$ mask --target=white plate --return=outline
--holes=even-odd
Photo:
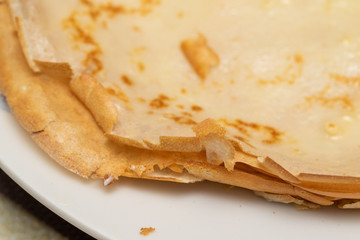
[[[298,211],[292,205],[270,203],[258,197],[254,196],[252,192],[236,188],[230,188],[220,184],[210,183],[184,184],[122,178],[116,183],[104,188],[100,180],[85,180],[61,167],[38,148],[32,141],[28,134],[20,127],[4,105],[0,103],[0,167],[21,186],[44,205],[71,223],[98,239],[156,239],[160,240],[179,239],[270,239],[277,237],[283,239],[357,239],[360,234],[360,212],[355,210],[341,210],[334,208],[329,208],[313,211]],[[155,227],[155,231],[144,238],[139,232],[141,227]]]

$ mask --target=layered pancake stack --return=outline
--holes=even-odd
[[[358,1],[326,0],[307,1],[295,0],[278,1],[264,0],[212,0],[180,1],[152,0],[86,1],[9,0],[1,4],[0,25],[0,59],[1,87],[14,114],[22,125],[32,136],[35,142],[64,167],[84,177],[103,178],[106,185],[123,176],[190,183],[205,180],[223,183],[249,189],[270,200],[296,204],[310,208],[335,204],[343,208],[358,208],[360,204],[360,62],[360,5]]]

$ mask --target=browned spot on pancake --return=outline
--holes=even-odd
[[[242,149],[239,143],[238,142],[231,139],[229,140],[233,147],[234,147],[235,151],[239,151],[238,152],[242,151]]]
[[[122,91],[120,87],[116,84],[114,84],[112,89],[111,87],[106,88],[107,92],[111,95],[124,102],[129,102],[129,99],[125,92]]]
[[[68,17],[63,20],[63,25],[64,29],[68,29],[72,37],[74,50],[83,50],[86,55],[82,62],[82,64],[88,68],[93,75],[99,72],[103,69],[103,64],[100,58],[103,52],[98,43],[92,35],[98,26],[99,27],[107,28],[107,23],[104,17],[113,18],[120,14],[135,14],[146,15],[152,12],[153,8],[162,2],[159,0],[141,0],[139,6],[130,8],[123,5],[118,5],[111,2],[107,2],[98,4],[92,1],[86,0],[80,0],[84,7],[85,8],[79,8],[71,13]]]
[[[269,79],[260,79],[258,80],[258,84],[262,85],[266,85],[270,84],[274,85],[276,84],[285,83],[291,85],[295,83],[296,79],[300,77],[302,75],[303,67],[304,60],[302,55],[298,54],[294,54],[294,55],[287,58],[290,63],[289,64],[283,71],[282,73],[274,76],[273,78]]]
[[[236,124],[252,128],[253,129],[258,130],[260,127],[260,125],[255,123],[249,122],[245,122],[239,119],[237,119],[235,120]]]
[[[151,115],[155,113],[153,111],[149,111],[148,110],[147,114]]]
[[[193,115],[191,113],[187,112],[181,112],[182,115],[192,117]]]
[[[140,233],[142,235],[146,236],[150,233],[156,230],[154,229],[156,228],[149,227],[147,228],[141,228]]]
[[[182,88],[184,89],[181,89],[181,93],[184,94],[188,93],[187,92],[186,89]]]
[[[203,108],[197,105],[193,105],[192,107],[191,105],[191,110],[198,112],[203,110]]]
[[[341,74],[330,73],[329,75],[331,79],[333,79],[338,82],[348,85],[353,85],[359,87],[360,85],[360,75],[356,76],[348,77],[350,76],[339,75]]]
[[[143,63],[142,62],[138,62],[138,65],[137,63],[139,71],[142,72],[145,70],[145,67]]]
[[[280,136],[281,138],[282,133],[276,130],[275,128],[267,126],[263,126],[263,128],[270,136],[270,138],[263,140],[261,141],[264,143],[268,144],[272,144],[277,143],[281,141]]]
[[[180,104],[175,106],[180,109],[184,109],[184,106]]]
[[[128,85],[128,86],[132,86],[133,85],[133,81],[126,75],[122,75],[121,78],[122,82]]]
[[[293,58],[295,62],[295,63],[299,64],[303,64],[304,61],[302,55],[298,54],[295,54]]]
[[[87,7],[91,9],[93,9],[95,6],[93,2],[89,0],[81,0],[79,1]],[[98,16],[99,18],[100,13],[99,11],[95,11],[91,10],[93,11],[89,11],[89,15],[94,21],[97,20]]]
[[[213,51],[207,43],[206,38],[202,34],[198,34],[200,35],[195,39],[189,39],[182,41],[180,46],[183,53],[186,58],[194,70],[203,81],[207,76],[211,68],[218,66],[220,62],[219,58],[215,51]]]
[[[163,118],[164,117],[168,119],[170,119],[174,121],[179,124],[190,125],[196,125],[197,123],[189,117],[188,116],[184,116],[180,115],[179,117],[179,115],[166,113],[167,114],[163,114]]]
[[[90,50],[85,51],[86,55],[82,62],[83,65],[91,69],[93,75],[103,69],[103,65],[100,59],[100,55],[102,54],[102,50],[99,45],[93,37],[90,32],[86,31],[84,26],[82,26],[76,18],[79,12],[75,11],[70,14],[68,18],[63,21],[63,27],[66,29],[71,29],[72,31],[71,33],[72,39],[76,44],[73,45],[77,47],[81,44],[84,45],[91,46]]]
[[[161,1],[159,0],[142,0],[140,1],[140,5],[137,7],[133,7],[131,8],[124,5],[121,5],[115,4],[111,2],[107,2],[99,4],[95,4],[91,1],[85,0],[81,0],[81,4],[82,2],[88,9],[88,15],[95,21],[102,15],[106,14],[107,17],[112,18],[113,18],[120,14],[139,14],[144,16],[150,14],[156,5],[160,5]]]
[[[143,15],[146,15],[152,12],[154,6],[160,5],[161,4],[161,0],[141,0],[141,5],[137,11]]]
[[[281,136],[284,134],[274,128],[269,126],[251,122],[246,122],[240,119],[237,119],[232,122],[229,121],[225,119],[221,119],[220,121],[224,123],[226,125],[234,128],[241,134],[247,137],[251,137],[255,132],[264,134],[264,138],[262,141],[263,143],[268,144],[273,144],[281,142]],[[234,137],[240,141],[246,142],[244,137],[240,136],[236,136]]]
[[[177,17],[177,18],[182,19],[184,17],[184,13],[182,12],[178,12]]]
[[[124,14],[129,13],[129,9],[128,11],[125,6],[120,5],[116,5],[110,2],[107,3],[98,5],[98,7],[97,9],[93,9],[93,11],[98,11],[106,13],[109,18],[113,18],[117,15],[120,14]]]
[[[76,18],[76,17],[79,13],[76,11],[74,11],[68,18],[63,21],[63,27],[67,29],[67,28],[71,28],[75,31],[74,32],[72,35],[74,41],[78,41],[86,44],[93,45],[97,45],[98,47],[98,43],[96,42],[91,34],[85,31],[85,28],[81,25],[80,24]]]
[[[85,5],[89,7],[93,7],[94,5],[93,1],[89,0],[80,0],[80,4],[81,2],[84,6]]]
[[[221,119],[223,120],[219,120],[225,124],[225,125],[230,126],[234,128],[239,132],[246,136],[250,137],[250,135],[247,129],[243,126],[242,125],[230,122],[225,119]]]
[[[163,94],[159,94],[157,98],[153,99],[149,104],[152,108],[158,108],[156,109],[168,107],[168,102],[170,99],[170,98]]]
[[[135,25],[135,26],[132,27],[133,31],[138,32],[140,31],[140,27]]]
[[[102,53],[101,49],[96,47],[97,48],[95,48],[87,53],[85,58],[86,59],[82,60],[82,64],[87,67],[92,69],[92,74],[95,74],[103,69],[103,64],[99,57]]]
[[[329,84],[324,87],[324,89],[317,93],[311,96],[305,98],[306,103],[307,101],[308,107],[312,107],[313,103],[317,103],[323,106],[324,107],[335,108],[333,107],[339,106],[343,108],[343,109],[352,110],[354,109],[352,102],[349,96],[348,95],[332,96],[327,96],[329,89],[330,91],[331,85]]]

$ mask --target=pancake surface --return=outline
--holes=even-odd
[[[111,2],[63,1],[59,4],[40,0],[36,1],[8,1],[18,28],[21,43],[30,67],[34,72],[49,73],[70,79],[70,88],[92,113],[97,123],[110,139],[114,140],[124,152],[131,152],[152,158],[156,161],[176,158],[173,163],[164,166],[168,167],[181,161],[208,164],[219,172],[226,170],[221,165],[223,161],[227,170],[236,169],[236,162],[249,165],[258,170],[311,190],[315,185],[320,194],[333,196],[332,192],[347,194],[359,193],[360,161],[359,114],[360,30],[354,23],[360,20],[360,5],[355,1],[219,1],[115,1]],[[197,179],[204,178],[198,168],[184,167]],[[125,163],[122,170],[115,176],[123,175],[131,164]],[[275,193],[295,195],[296,190],[287,190]],[[226,175],[207,177],[211,180],[220,181]],[[144,152],[138,153],[136,148],[145,148]],[[332,181],[339,183],[338,187],[330,185]],[[174,151],[162,154],[161,150]],[[206,157],[200,152],[205,149]],[[157,164],[149,163],[150,168]]]
[[[122,142],[140,147],[163,150],[200,151],[202,145],[192,127],[210,117],[226,129],[226,138],[240,145],[243,150],[258,156],[268,156],[295,175],[303,173],[359,177],[360,139],[357,134],[360,129],[359,113],[360,39],[360,30],[354,23],[360,20],[360,7],[357,1],[315,1],[311,2],[295,1],[200,1],[119,1],[113,2],[63,1],[61,6],[48,1],[35,1],[32,5],[34,10],[44,13],[36,16],[28,10],[28,19],[38,23],[40,33],[49,45],[38,60],[35,56],[39,53],[32,42],[27,42],[34,53],[30,59],[45,61],[65,62],[71,65],[75,75],[86,71],[94,75],[101,84],[106,88],[117,108],[119,116],[109,133],[119,137]],[[197,70],[203,66],[203,74]],[[206,55],[203,59],[195,56]]]

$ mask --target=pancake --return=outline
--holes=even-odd
[[[360,177],[359,169],[360,141],[356,133],[360,130],[359,111],[360,98],[358,89],[360,31],[353,23],[359,21],[360,8],[356,1],[330,1],[318,1],[305,3],[301,1],[212,1],[210,5],[204,1],[121,1],[115,2],[63,1],[61,5],[40,1],[9,1],[27,59],[32,69],[39,72],[51,69],[73,74],[72,89],[92,113],[103,130],[119,142],[141,148],[170,151],[193,152],[207,151],[209,161],[217,164],[224,162],[230,171],[234,164],[236,148],[256,156],[268,157],[295,176],[302,174]],[[204,136],[194,130],[199,124],[208,119],[213,120]]]
[[[359,198],[359,171],[357,158],[360,154],[359,141],[356,132],[360,126],[356,108],[359,102],[356,76],[359,65],[358,51],[360,31],[352,24],[360,15],[356,14],[360,10],[355,1],[348,1],[348,5],[319,1],[308,3],[297,1],[213,1],[209,5],[202,1],[122,1],[116,2],[62,1],[60,5],[47,1],[17,1],[6,1],[12,13],[12,26],[6,7],[2,4],[1,31],[5,37],[0,40],[1,86],[15,116],[38,144],[64,167],[85,177],[103,178],[106,185],[122,176],[182,182],[194,182],[204,180],[219,182],[263,192],[267,197],[309,206],[308,201],[321,205],[331,205],[335,200]]]

